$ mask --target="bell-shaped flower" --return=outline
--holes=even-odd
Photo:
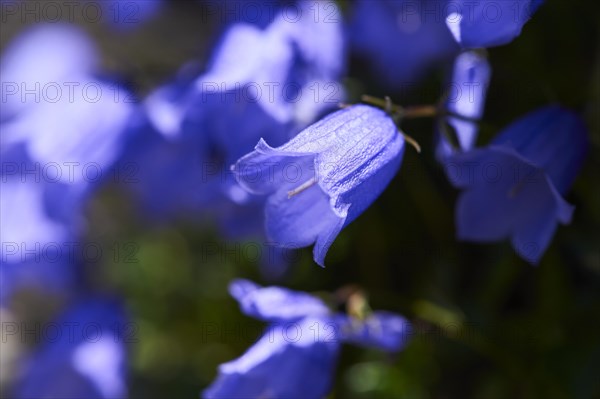
[[[48,326],[48,331],[41,340],[40,347],[23,363],[21,375],[15,387],[14,398],[40,398],[45,397],[115,399],[126,397],[127,392],[125,380],[126,372],[126,343],[134,326],[129,324],[122,307],[114,301],[103,298],[86,298],[65,311],[63,315]],[[52,330],[51,325],[57,327]]]
[[[475,120],[480,119],[483,115],[486,97],[491,75],[491,68],[485,55],[472,51],[468,51],[460,54],[455,60],[452,80],[450,84],[446,109],[451,113]],[[475,144],[478,132],[477,122],[450,116],[445,119],[455,132],[459,151],[466,151],[472,148]],[[437,149],[437,157],[442,159],[453,152],[452,145],[445,134],[440,134]]]
[[[340,313],[332,313],[322,300],[306,293],[293,291],[280,287],[261,287],[247,280],[236,280],[230,286],[230,293],[240,304],[242,311],[248,315],[271,323],[261,338],[245,353],[237,359],[221,365],[217,379],[203,393],[203,397],[209,399],[259,397],[281,397],[324,398],[330,391],[341,344],[345,341],[365,346],[370,346],[393,352],[400,350],[406,342],[410,328],[409,324],[403,317],[387,312],[375,312],[364,319],[355,319]]]
[[[327,250],[341,230],[369,207],[385,188],[399,169],[404,149],[404,140],[392,119],[383,111],[367,105],[356,105],[336,112],[307,128],[285,144],[276,148],[271,147],[263,140],[259,141],[254,151],[241,158],[232,168],[240,185],[250,193],[269,195],[266,205],[266,229],[269,240],[291,248],[305,247],[314,244],[314,260],[322,266]]]
[[[568,225],[574,208],[563,199],[581,168],[588,150],[588,140],[585,125],[577,115],[557,106],[548,106],[535,111],[516,121],[506,128],[486,147],[464,152],[458,152],[448,158],[445,164],[447,175],[452,184],[464,190],[459,199],[456,208],[456,226],[459,239],[478,242],[488,242],[510,238],[515,251],[523,258],[532,263],[538,263],[550,243],[558,222]]]
[[[465,49],[492,47],[507,44],[519,36],[524,26],[544,0],[526,0],[506,1],[484,0],[474,2],[467,0],[452,0],[446,7],[447,16],[445,22],[457,42]]]
[[[357,0],[349,7],[352,15],[349,24],[349,34],[351,49],[365,60],[365,64],[372,67],[377,79],[384,85],[405,90],[411,89],[426,72],[437,63],[449,59],[458,52],[459,48],[439,15],[443,13],[446,6],[445,1],[431,0],[410,1],[406,0]]]

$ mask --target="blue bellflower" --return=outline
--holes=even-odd
[[[286,247],[304,247],[314,244],[314,259],[322,267],[327,251],[340,231],[363,212],[381,193],[399,169],[404,149],[404,140],[392,120],[384,111],[365,105],[356,105],[336,112],[307,128],[285,144],[274,149],[261,139],[253,152],[241,158],[232,168],[240,185],[250,193],[269,195],[266,205],[266,231],[269,239]]]
[[[311,398],[324,398],[330,390],[340,348],[343,341],[393,352],[399,351],[405,345],[410,327],[408,322],[402,317],[388,312],[376,312],[363,319],[357,319],[341,314],[333,314],[321,300],[306,293],[293,291],[280,287],[261,287],[247,280],[236,280],[230,286],[230,293],[240,304],[241,309],[245,314],[270,323],[262,337],[245,353],[239,358],[221,365],[217,379],[202,393],[205,399],[265,397],[282,398],[294,397]]]
[[[486,97],[491,75],[491,68],[485,55],[472,51],[468,51],[460,54],[455,60],[452,80],[450,86],[446,108],[449,112],[476,120],[480,119],[483,115]],[[474,122],[449,116],[446,121],[454,129],[458,143],[459,150],[466,151],[472,148],[475,144],[478,132],[478,125]],[[453,149],[451,144],[444,135],[439,135],[437,154],[440,159],[452,153]]]
[[[352,12],[353,16],[350,21],[349,28],[350,43],[354,51],[365,59],[377,74],[377,78],[384,84],[399,88],[413,85],[423,76],[426,71],[437,63],[452,57],[459,49],[439,14],[444,11],[445,1],[432,0],[377,0],[359,0],[353,3]]]
[[[123,310],[117,302],[103,298],[85,298],[67,310],[55,323],[59,330],[69,328],[56,338],[48,336],[49,342],[42,342],[41,346],[26,359],[21,375],[15,387],[14,397],[19,399],[48,397],[82,399],[121,399],[127,396],[125,379],[126,371],[126,361],[127,319]]]
[[[523,258],[532,263],[538,263],[550,243],[558,222],[568,225],[574,208],[563,199],[581,168],[588,149],[588,140],[585,125],[578,116],[557,106],[548,106],[528,114],[507,127],[486,147],[452,155],[445,164],[448,176],[453,185],[464,190],[456,206],[456,226],[459,239],[478,242],[488,242],[510,238],[515,251]]]
[[[505,1],[483,0],[474,2],[467,0],[452,0],[447,7],[448,15],[446,19],[446,23],[457,43],[466,49],[492,47],[507,44],[519,36],[524,25],[543,2],[543,0],[527,0]]]

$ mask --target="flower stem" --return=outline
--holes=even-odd
[[[368,95],[362,95],[360,99],[364,102],[384,109],[394,116],[396,116],[400,119],[410,119],[447,116],[475,123],[479,123],[478,119],[465,116],[446,110],[439,106],[433,105],[422,105],[406,107],[391,103],[388,99],[389,98],[383,99]]]

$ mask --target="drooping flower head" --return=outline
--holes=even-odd
[[[362,213],[381,193],[399,169],[404,149],[404,141],[391,118],[383,111],[367,105],[356,105],[336,112],[305,129],[287,143],[277,148],[270,147],[263,139],[258,143],[254,151],[240,159],[232,168],[238,181],[247,191],[256,194],[269,195],[265,212],[267,237],[285,247],[302,247],[314,244],[314,258],[318,264],[323,265],[325,256],[331,244],[342,229]]]
[[[563,197],[569,189],[582,166],[587,152],[588,142],[585,125],[576,114],[557,106],[548,106],[533,112],[516,121],[505,129],[486,147],[452,155],[445,164],[447,174],[451,182],[457,187],[465,190],[459,199],[456,209],[456,220],[457,234],[460,239],[478,242],[488,242],[510,238],[515,251],[526,260],[532,263],[538,263],[550,243],[558,222],[565,224],[570,223],[573,208]]]
[[[519,36],[524,25],[543,2],[543,0],[529,0],[501,1],[485,0],[473,2],[466,0],[451,0],[446,8],[449,13],[446,18],[446,23],[457,43],[466,49],[492,47],[507,44]]]
[[[331,312],[322,300],[306,293],[293,291],[280,287],[261,287],[247,280],[236,280],[230,286],[230,293],[240,304],[241,309],[245,314],[271,323],[261,338],[242,356],[219,367],[219,375],[212,385],[203,392],[203,398],[210,399],[252,397],[282,397],[323,398],[330,391],[338,355],[342,342],[348,342],[369,347],[374,347],[391,352],[399,351],[406,343],[410,326],[403,317],[389,312],[374,312],[361,321],[344,314]]]

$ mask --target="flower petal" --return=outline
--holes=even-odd
[[[410,324],[404,317],[390,312],[380,311],[376,311],[371,314],[364,320],[359,320],[345,315],[336,317],[340,327],[340,336],[343,341],[348,342],[367,347],[373,347],[388,351],[395,352],[401,350],[405,345],[410,335],[411,328]]]
[[[257,398],[263,397],[282,398],[300,397],[310,399],[320,399],[326,396],[331,388],[334,370],[339,348],[338,339],[328,339],[323,330],[328,323],[327,319],[309,318],[290,325],[276,325],[268,329],[258,342],[239,358],[221,365],[218,377],[208,389],[203,392],[203,398],[208,399]]]
[[[230,293],[240,304],[242,310],[246,315],[266,321],[273,321],[286,322],[295,321],[308,316],[324,316],[329,314],[329,310],[321,300],[307,293],[289,290],[285,288],[274,286],[263,288],[248,280],[239,279],[233,281],[230,285],[229,289]]]

